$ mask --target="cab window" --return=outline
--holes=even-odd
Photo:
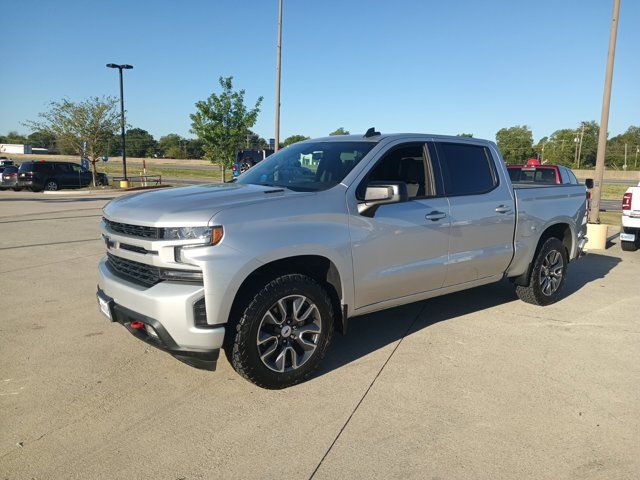
[[[380,159],[360,185],[357,192],[358,199],[363,200],[366,186],[369,182],[404,182],[407,186],[409,199],[431,198],[442,195],[439,167],[432,164],[430,151],[427,144],[422,142],[408,144],[404,144],[393,148]]]

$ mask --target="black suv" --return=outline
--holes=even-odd
[[[26,188],[35,191],[39,191],[46,190],[53,191],[65,188],[79,188],[89,186],[92,182],[92,175],[89,170],[83,169],[81,165],[71,162],[56,162],[34,161],[28,161],[22,163],[19,168],[17,189]],[[108,178],[106,174],[98,172],[97,181],[99,185],[108,185]]]

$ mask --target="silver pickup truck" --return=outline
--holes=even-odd
[[[105,206],[101,230],[108,251],[99,264],[98,302],[103,313],[142,340],[195,367],[214,370],[221,348],[237,372],[265,389],[286,387],[307,379],[326,354],[334,331],[346,332],[349,318],[510,278],[521,300],[543,306],[558,301],[566,278],[568,263],[579,256],[586,241],[586,188],[581,185],[513,185],[495,143],[485,140],[418,134],[381,135],[371,129],[363,136],[338,136],[300,142],[279,151],[230,183],[171,188],[119,197]]]

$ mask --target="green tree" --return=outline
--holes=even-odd
[[[10,131],[7,135],[0,137],[0,143],[13,144],[23,144],[27,143],[25,136],[20,134],[16,131]]]
[[[533,138],[532,133],[528,126],[525,125],[521,126],[516,126],[499,130],[496,135],[496,143],[503,157],[507,163],[524,163],[533,153]]]
[[[26,142],[33,147],[40,148],[45,148],[51,153],[57,152],[56,143],[56,139],[54,135],[50,132],[44,131],[36,131],[27,136]]]
[[[283,142],[283,147],[302,141],[306,140],[310,138],[306,136],[297,134],[298,135],[293,135],[286,138]]]
[[[339,128],[329,134],[330,136],[343,135],[349,135],[350,133],[350,132],[342,127],[339,127]]]
[[[471,133],[460,133],[456,135],[460,137],[470,138],[473,138],[473,134]]]
[[[51,102],[48,110],[39,114],[40,120],[26,122],[25,125],[36,131],[46,131],[55,137],[60,145],[70,149],[79,156],[84,155],[89,161],[92,167],[94,187],[96,183],[96,163],[107,153],[110,140],[118,129],[120,125],[120,116],[117,108],[118,102],[116,98],[110,97],[93,97],[77,103],[67,99]]]
[[[162,156],[181,159],[182,158],[186,158],[186,139],[175,133],[171,133],[160,138],[158,142],[158,146],[159,152]]]
[[[219,77],[219,84],[222,90],[220,94],[212,93],[206,100],[196,102],[196,113],[190,115],[192,122],[191,129],[203,143],[204,154],[212,161],[219,161],[222,167],[222,177],[225,182],[225,171],[232,166],[238,150],[246,143],[247,135],[255,124],[263,97],[257,99],[253,108],[248,109],[244,102],[245,90],[233,91],[233,77]]]
[[[270,148],[268,141],[257,134],[250,129],[247,134],[248,145],[246,146],[251,149],[262,150]]]
[[[608,144],[606,154],[606,161],[608,165],[613,165],[617,168],[622,168],[624,161],[625,143],[626,144],[628,156],[627,165],[629,169],[634,169],[640,167],[640,127],[636,126],[630,126],[624,133],[611,138]]]
[[[186,158],[195,159],[199,159],[203,158],[204,154],[204,146],[203,142],[199,139],[186,139]]]
[[[126,131],[125,135],[127,155],[131,157],[152,157],[158,151],[158,143],[148,131],[140,128],[133,128]]]

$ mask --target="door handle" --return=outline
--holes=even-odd
[[[495,208],[495,212],[503,214],[509,213],[513,210],[512,209],[510,206],[504,205],[499,205],[499,206]]]
[[[426,220],[436,221],[442,219],[446,217],[446,213],[434,210],[428,214],[424,215]]]

